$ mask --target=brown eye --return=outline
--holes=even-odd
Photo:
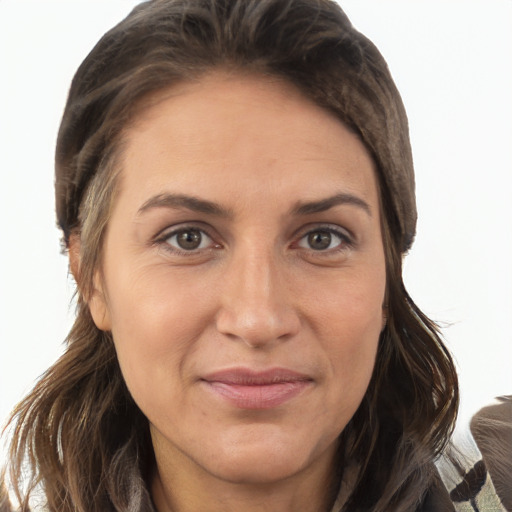
[[[298,243],[298,246],[305,249],[321,252],[326,252],[338,249],[342,249],[351,245],[351,240],[348,235],[344,233],[341,229],[338,229],[334,228],[320,228],[312,230],[304,234]]]
[[[187,228],[176,231],[165,239],[165,242],[174,249],[186,251],[192,251],[206,248],[212,244],[211,238],[199,229]]]
[[[324,250],[328,248],[331,244],[332,238],[332,234],[327,231],[316,231],[308,234],[307,237],[307,242],[310,248],[314,250]]]
[[[189,250],[197,249],[201,244],[202,237],[200,232],[196,230],[189,230],[181,232],[176,235],[176,239],[177,243],[182,249]]]

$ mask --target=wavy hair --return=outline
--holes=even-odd
[[[417,508],[434,476],[432,461],[446,444],[454,424],[458,403],[457,379],[451,357],[441,340],[436,326],[420,311],[408,295],[402,281],[402,257],[413,242],[416,219],[413,170],[406,114],[384,59],[370,41],[354,29],[340,7],[331,0],[152,0],[138,5],[125,20],[104,35],[79,68],[73,80],[58,137],[56,157],[56,195],[57,215],[66,247],[73,236],[80,239],[77,318],[68,338],[66,351],[15,410],[11,419],[10,477],[23,510],[28,510],[31,491],[40,487],[50,512],[118,512],[154,510],[146,485],[154,462],[148,423],[129,394],[119,368],[111,335],[95,328],[88,306],[94,272],[101,266],[102,243],[116,195],[124,130],[143,108],[150,94],[196,78],[219,67],[242,73],[276,76],[298,87],[307,98],[336,115],[361,138],[376,163],[380,194],[387,278],[387,324],[381,336],[372,380],[359,408],[341,435],[333,501],[347,464],[357,468],[354,484],[343,507],[343,511],[409,511]]]

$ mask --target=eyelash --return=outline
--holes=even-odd
[[[339,239],[339,243],[336,247],[325,250],[320,250],[309,247],[302,247],[315,255],[333,255],[353,247],[354,243],[352,236],[347,233],[346,231],[331,225],[320,225],[308,230],[302,234],[296,243],[298,245],[303,240],[312,234],[319,233],[326,233],[333,235]]]
[[[221,248],[221,244],[215,242],[213,237],[204,228],[193,225],[183,225],[169,231],[166,231],[159,235],[155,238],[153,244],[163,247],[167,251],[178,256],[196,256],[210,250]],[[336,254],[345,251],[355,245],[352,236],[342,229],[328,225],[320,225],[302,232],[297,240],[290,245],[293,247],[299,247],[317,256],[325,255],[324,256]],[[169,241],[172,238],[177,236],[181,233],[186,233],[188,232],[197,232],[211,240],[211,243],[209,247],[188,250],[171,245]],[[336,247],[324,250],[300,246],[300,242],[304,240],[309,236],[316,233],[326,233],[333,235],[339,239],[339,243]]]
[[[195,256],[209,250],[220,248],[222,244],[215,243],[213,237],[203,228],[193,225],[183,225],[169,231],[165,231],[154,240],[154,244],[160,246],[172,254],[180,256]],[[169,242],[170,239],[177,236],[181,233],[189,233],[191,232],[199,232],[203,238],[205,236],[213,242],[210,247],[191,250],[188,250],[173,246]]]

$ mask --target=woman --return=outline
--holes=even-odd
[[[78,312],[67,350],[15,412],[11,475],[15,486],[22,488],[22,462],[26,456],[34,474],[28,488],[41,486],[48,511],[168,510],[449,510],[449,501],[432,464],[447,442],[454,423],[458,400],[457,380],[451,359],[433,325],[411,301],[401,281],[401,260],[414,238],[416,218],[413,172],[405,110],[383,59],[371,42],[354,30],[336,3],[312,0],[162,0],[143,3],[101,39],[75,75],[59,134],[56,161],[57,214],[78,288]]]

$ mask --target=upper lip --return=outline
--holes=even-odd
[[[310,376],[296,371],[284,368],[274,368],[262,370],[255,370],[241,367],[239,368],[233,368],[217,371],[204,376],[202,380],[209,382],[216,382],[231,385],[259,386],[276,384],[288,382],[310,381],[314,380]]]

